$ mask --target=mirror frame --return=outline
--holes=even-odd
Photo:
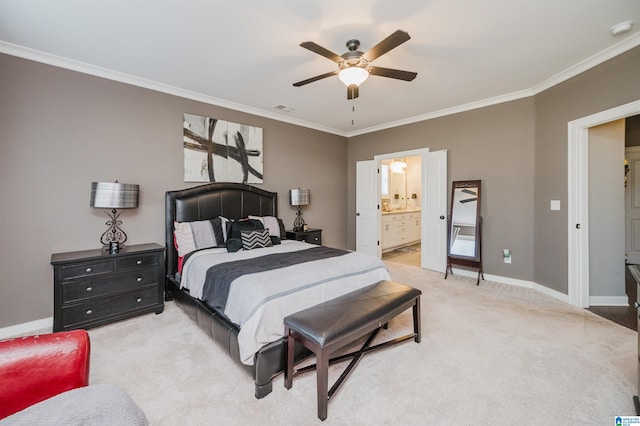
[[[462,263],[459,261],[467,261],[471,264],[481,262],[481,217],[480,213],[481,205],[481,180],[468,180],[466,181],[453,181],[452,184],[450,210],[448,229],[447,254],[448,258],[448,263]],[[464,189],[467,188],[473,188],[477,193],[475,236],[475,256],[466,256],[458,254],[452,254],[451,249],[452,243],[451,239],[452,235],[454,210],[455,204],[455,194],[457,189]],[[452,258],[458,260],[458,262],[451,262]]]

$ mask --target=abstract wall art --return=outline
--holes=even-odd
[[[250,184],[263,183],[263,136],[262,128],[239,124],[213,118],[184,113],[183,128],[184,170],[184,182],[238,182]]]

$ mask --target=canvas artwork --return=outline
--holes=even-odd
[[[184,114],[183,129],[184,164],[184,182],[237,182],[249,184],[263,183],[263,169],[262,128],[239,124],[208,117],[189,114]]]

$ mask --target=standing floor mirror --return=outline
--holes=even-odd
[[[467,267],[478,268],[477,286],[481,277],[484,281],[481,252],[481,218],[480,214],[481,198],[481,180],[471,180],[469,181],[452,181],[451,206],[449,220],[448,233],[446,279],[449,274],[453,274],[452,265],[455,264]]]

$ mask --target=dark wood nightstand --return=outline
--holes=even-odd
[[[162,313],[164,308],[164,247],[157,244],[127,245],[118,254],[111,254],[101,249],[52,254],[51,260],[54,270],[54,332],[82,328],[90,328],[149,312]]]
[[[316,229],[310,228],[306,231],[299,231],[287,230],[286,235],[287,239],[291,239],[300,241],[304,241],[311,244],[322,245],[322,236],[321,238],[322,229]]]

